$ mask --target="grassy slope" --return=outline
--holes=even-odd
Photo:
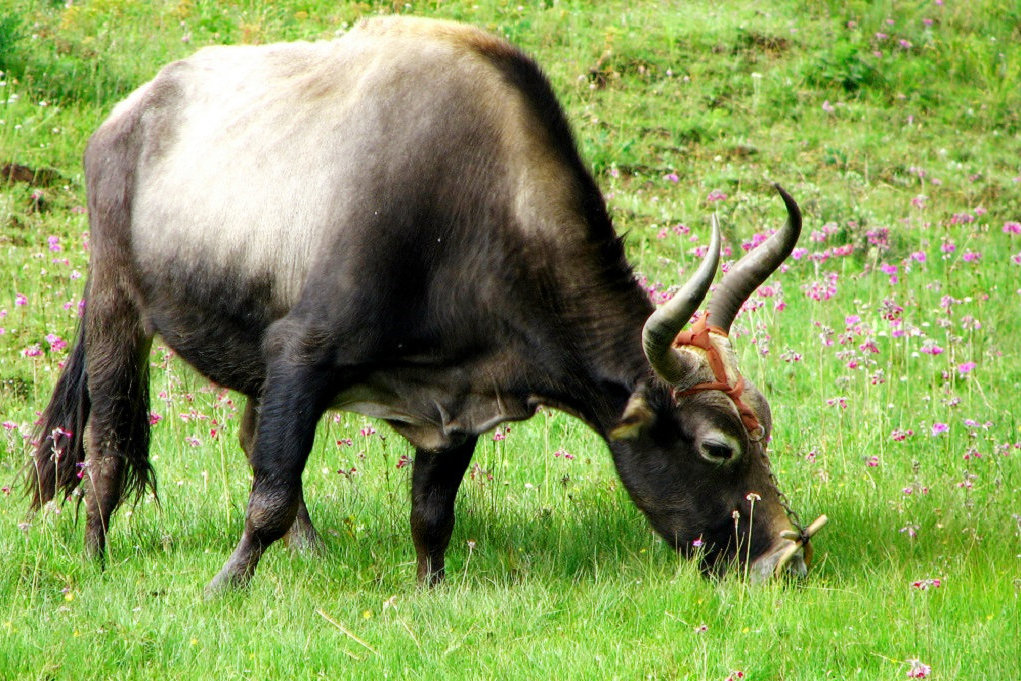
[[[389,434],[359,435],[368,422],[352,416],[325,423],[305,476],[312,510],[329,543],[322,557],[306,558],[271,550],[249,594],[205,603],[200,592],[238,538],[249,478],[233,436],[237,407],[157,349],[153,407],[164,419],[153,429],[163,509],[148,501],[119,513],[105,573],[83,563],[72,507],[38,516],[23,530],[25,502],[14,492],[0,499],[0,678],[499,677],[723,679],[738,669],[752,679],[904,678],[914,657],[932,666],[931,678],[1012,678],[1019,668],[1019,471],[1017,274],[1021,237],[1002,230],[1021,216],[1018,154],[1021,62],[1019,15],[1012,3],[849,2],[797,3],[622,3],[546,2],[527,8],[492,1],[415,3],[412,11],[468,20],[502,33],[538,56],[560,93],[638,267],[652,282],[672,282],[695,262],[689,250],[705,239],[707,212],[717,209],[734,248],[781,218],[765,181],[781,180],[803,204],[808,254],[771,282],[781,290],[740,320],[745,371],[771,395],[775,418],[774,468],[802,515],[830,514],[812,577],[800,588],[707,582],[665,550],[621,491],[601,442],[566,416],[543,415],[482,446],[461,497],[447,585],[427,593],[414,588],[407,523],[407,469],[395,466],[408,447]],[[0,69],[8,73],[0,93],[0,160],[54,168],[66,178],[35,197],[27,184],[0,188],[0,329],[0,439],[0,479],[11,480],[24,459],[23,437],[48,395],[62,351],[48,351],[47,333],[71,338],[84,265],[80,154],[86,137],[119,98],[165,63],[206,43],[328,37],[361,14],[389,10],[391,3],[239,3],[214,11],[199,2],[98,1],[45,9],[20,1],[0,13]],[[696,244],[669,228],[689,224]],[[941,586],[916,589],[912,581],[937,578]],[[850,256],[826,251],[852,244]],[[22,356],[37,343],[43,356]],[[709,203],[711,190],[729,198]]]

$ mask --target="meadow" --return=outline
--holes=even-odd
[[[1021,94],[1021,7],[1011,0],[797,0],[766,2],[417,0],[409,1],[8,0],[0,10],[0,595],[0,679],[535,679],[1013,679],[1021,676]],[[769,397],[776,425],[769,451],[781,487],[805,521],[825,512],[831,523],[816,537],[813,569],[802,582],[750,585],[738,576],[709,580],[657,538],[618,482],[606,446],[577,420],[550,410],[484,437],[461,490],[444,585],[418,589],[408,523],[411,447],[380,423],[345,413],[324,417],[304,478],[309,507],[326,545],[317,555],[298,555],[274,545],[247,591],[207,601],[202,593],[239,538],[251,477],[236,437],[244,399],[207,383],[157,341],[151,355],[153,448],[160,494],[123,507],[114,521],[106,570],[84,560],[75,500],[29,516],[20,478],[37,420],[75,333],[89,253],[81,154],[89,134],[121,99],[165,64],[204,45],[332,38],[364,15],[395,12],[452,18],[483,26],[532,53],[551,78],[649,296],[663,301],[705,250],[710,214],[719,214],[731,261],[781,224],[785,214],[769,183],[778,181],[800,201],[805,231],[791,259],[747,302],[733,329],[744,370]]]

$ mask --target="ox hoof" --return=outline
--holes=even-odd
[[[316,530],[309,526],[308,528],[300,531],[296,531],[292,528],[284,537],[284,541],[287,547],[296,554],[307,556],[315,556],[321,554],[324,548],[324,542]]]
[[[211,600],[219,598],[227,594],[236,593],[244,589],[249,581],[233,574],[225,574],[226,571],[220,571],[209,583],[204,590],[204,595],[207,600]]]

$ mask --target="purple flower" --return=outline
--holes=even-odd
[[[949,428],[948,424],[940,422],[935,422],[931,427],[931,436],[938,436],[944,433],[948,432]]]
[[[679,176],[675,172],[671,172],[663,176],[664,180],[674,183],[679,183]]]
[[[1004,224],[1003,231],[1004,233],[1015,234],[1021,234],[1021,222],[1009,221]]]
[[[28,304],[28,300],[26,295],[22,293],[17,293],[15,299],[15,305],[19,307],[23,307]]]
[[[976,368],[976,363],[972,361],[968,361],[958,365],[957,368],[958,372],[962,375],[966,375]]]
[[[907,672],[907,677],[915,679],[924,679],[928,677],[931,672],[931,667],[917,659],[909,659],[907,661],[911,668]]]
[[[718,190],[712,190],[707,197],[707,202],[713,202],[725,200],[729,197],[724,193]]]
[[[941,584],[941,579],[937,578],[929,578],[931,579],[919,580],[912,582],[912,587],[919,590],[924,590],[940,588]]]
[[[49,345],[52,352],[59,352],[67,348],[68,343],[55,334],[46,334],[45,339]]]

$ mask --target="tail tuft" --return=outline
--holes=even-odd
[[[26,473],[28,490],[32,497],[31,507],[36,510],[58,496],[64,499],[69,498],[81,482],[85,457],[85,431],[91,408],[85,368],[85,347],[83,326],[79,331],[72,351],[59,377],[50,401],[43,413],[35,434],[35,452]]]

